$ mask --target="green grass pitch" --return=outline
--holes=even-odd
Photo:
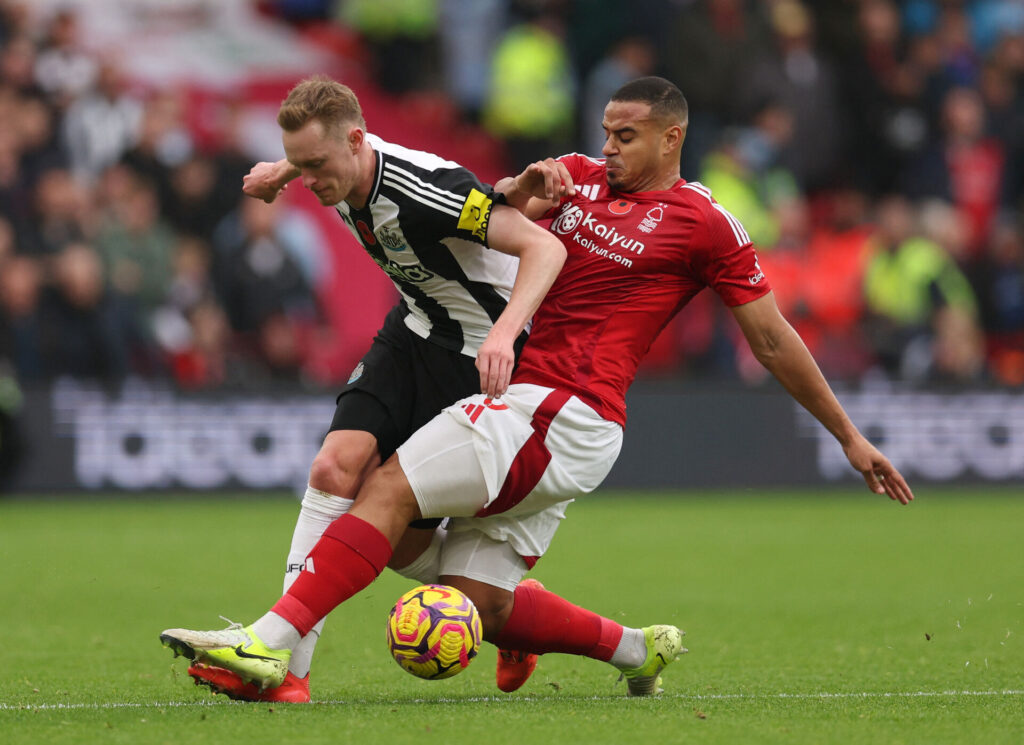
[[[587,659],[549,654],[525,687],[512,695],[499,693],[493,684],[494,648],[486,646],[468,670],[450,681],[423,682],[401,671],[386,652],[384,624],[388,607],[411,583],[390,573],[331,615],[313,671],[314,706],[235,704],[194,686],[157,637],[168,626],[222,627],[218,614],[249,623],[279,596],[281,570],[298,504],[289,497],[229,496],[0,501],[0,660],[0,739],[5,743],[368,743],[787,743],[1024,743],[1024,500],[1019,490],[918,489],[917,502],[905,508],[862,490],[656,494],[606,491],[573,505],[552,549],[533,571],[551,590],[626,624],[674,623],[686,629],[690,653],[666,671],[663,697],[631,701],[610,666]]]

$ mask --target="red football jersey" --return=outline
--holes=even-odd
[[[574,154],[561,157],[576,185],[576,194],[551,211],[550,231],[562,240],[568,254],[564,267],[535,315],[530,336],[512,381],[566,389],[593,407],[602,417],[625,425],[625,393],[635,376],[639,363],[668,321],[701,289],[710,285],[729,306],[738,306],[763,296],[770,290],[750,240],[738,220],[715,202],[706,186],[680,179],[670,190],[620,194],[606,184],[604,161]]]

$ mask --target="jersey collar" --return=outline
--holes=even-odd
[[[373,185],[367,199],[367,207],[375,203],[380,190],[383,170],[383,154],[379,145],[381,141],[379,138],[373,135],[367,134],[367,138],[373,149],[375,157],[375,169]]]

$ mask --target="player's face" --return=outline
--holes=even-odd
[[[662,124],[650,118],[650,105],[639,102],[612,101],[606,107],[602,124],[607,138],[602,152],[606,160],[606,181],[612,189],[624,192],[635,192],[661,188],[659,184],[662,180],[665,160],[663,156],[665,129]]]
[[[293,165],[300,169],[303,186],[313,192],[322,205],[328,206],[337,204],[346,198],[361,181],[360,164],[357,153],[363,139],[362,131],[356,127],[348,128],[342,133],[334,133],[327,131],[320,121],[313,119],[295,132],[283,132],[282,139],[287,159]]]

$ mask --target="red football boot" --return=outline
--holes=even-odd
[[[234,700],[263,702],[311,703],[309,688],[309,675],[301,679],[289,671],[281,685],[261,692],[256,685],[244,681],[234,672],[218,667],[200,664],[194,664],[188,668],[188,674],[193,678],[196,685],[205,685],[215,693],[223,694]]]
[[[530,678],[536,667],[538,659],[538,654],[498,648],[496,679],[498,688],[504,692],[512,692],[518,689]],[[531,577],[520,581],[520,586],[531,587],[537,589],[544,589],[541,582]]]

